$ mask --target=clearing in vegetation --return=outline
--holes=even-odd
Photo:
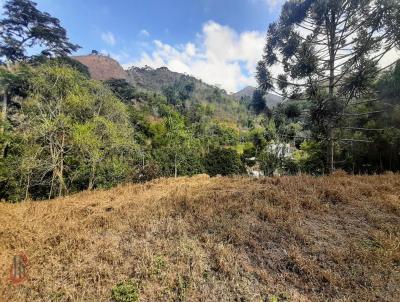
[[[400,295],[400,174],[389,174],[377,176],[351,176],[337,175],[322,177],[301,176],[259,179],[198,176],[155,180],[146,184],[127,185],[104,191],[84,192],[64,198],[42,202],[0,203],[0,301],[148,301],[395,301]],[[8,281],[9,269],[13,256],[22,251],[29,259],[27,281],[14,286]]]

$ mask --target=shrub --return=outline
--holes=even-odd
[[[145,182],[160,177],[161,174],[159,166],[155,163],[151,162],[140,168],[133,176],[133,181],[136,182]]]
[[[139,294],[137,284],[129,280],[128,281],[122,282],[117,284],[112,290],[112,294],[111,294],[113,302],[135,302],[139,301]]]
[[[216,149],[212,150],[206,155],[205,162],[205,167],[207,172],[210,176],[214,176],[218,174],[223,175],[227,175],[240,174],[244,172],[244,168],[239,156],[235,150],[229,149],[224,149]]]

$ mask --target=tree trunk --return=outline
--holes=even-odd
[[[174,160],[174,176],[176,179],[177,175],[177,156],[175,153]]]
[[[26,187],[25,194],[25,199],[23,200],[27,200],[29,195],[30,179],[30,172],[28,175]]]
[[[8,97],[8,93],[7,89],[4,89],[4,92],[2,100],[2,111],[0,125],[0,135],[3,135],[4,133],[5,128],[5,124],[7,120],[7,113]],[[0,158],[4,158],[6,155],[7,141],[5,141],[3,145],[1,147],[0,154]]]
[[[59,196],[62,196],[65,191],[66,193],[66,187],[65,182],[63,177],[64,167],[64,152],[65,136],[65,132],[63,131],[62,135],[62,139],[60,151],[60,166],[57,173],[59,180]]]
[[[50,187],[50,191],[49,194],[48,199],[51,199],[53,192],[53,188],[54,184],[55,174],[53,170],[51,183]]]
[[[4,87],[2,105],[2,113],[1,117],[2,119],[0,127],[0,135],[4,133],[4,124],[7,120],[7,112],[9,93],[7,87]],[[9,72],[13,71],[11,69],[11,65],[8,61],[7,63],[6,66],[7,71]],[[2,155],[3,157],[3,153],[2,151]]]
[[[88,190],[92,190],[94,186],[95,170],[95,164],[93,163],[91,167],[91,171],[89,180],[88,189]]]
[[[8,97],[8,93],[7,89],[4,89],[2,104],[2,109],[1,122],[2,122],[0,127],[0,134],[3,134],[4,132],[4,123],[5,123],[7,119],[7,115]]]
[[[331,12],[331,15],[327,17],[329,26],[329,52],[329,102],[334,102],[335,70],[336,43],[336,14],[333,12]],[[328,146],[327,155],[328,163],[330,167],[331,174],[334,170],[334,142],[333,133],[334,127],[333,123],[335,118],[331,118],[333,119],[328,123]]]

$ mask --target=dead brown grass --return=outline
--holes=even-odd
[[[273,297],[285,301],[398,301],[400,294],[400,174],[375,176],[351,176],[339,175],[316,178],[305,176],[257,179],[198,176],[190,178],[163,179],[140,185],[126,185],[106,191],[85,192],[57,200],[14,204],[0,204],[0,298],[4,301],[110,301],[110,289],[121,281],[131,279],[138,283],[141,301],[268,301]],[[23,250],[29,259],[29,279],[16,287],[7,281],[9,268],[13,255]]]

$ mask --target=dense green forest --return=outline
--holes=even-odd
[[[371,52],[382,42],[385,50],[399,45],[398,33],[388,22],[399,22],[399,7],[395,2],[382,1],[382,12],[375,14],[375,10],[365,10],[357,16],[349,14],[363,1],[348,1],[342,6],[317,7],[319,1],[286,2],[280,20],[269,27],[265,58],[259,63],[257,76],[260,86],[248,103],[237,101],[221,93],[219,89],[207,90],[207,95],[199,95],[190,77],[183,77],[157,91],[144,91],[124,80],[95,81],[91,79],[85,66],[68,57],[78,46],[69,42],[66,33],[57,19],[38,10],[33,2],[26,0],[8,0],[4,6],[5,16],[0,22],[0,79],[2,99],[2,116],[0,134],[0,199],[11,201],[50,198],[88,189],[111,187],[120,183],[145,181],[155,178],[207,173],[211,175],[247,174],[247,170],[261,170],[265,175],[307,173],[318,175],[340,168],[351,173],[377,173],[400,170],[400,62],[385,68],[378,68],[378,60],[371,58]],[[315,55],[316,38],[321,44],[321,35],[346,34],[353,31],[360,31],[350,58],[353,70],[336,69],[330,57],[331,76],[346,79],[339,82],[325,76],[326,60]],[[285,101],[273,108],[265,106],[265,93],[277,87],[282,93]],[[277,59],[281,55],[287,73],[272,81],[268,69]],[[314,28],[307,39],[301,40],[292,25],[303,21]],[[349,18],[348,29],[337,28],[329,33],[320,29],[342,22],[343,18]],[[385,40],[378,38],[367,40],[372,26],[385,31]],[[33,56],[27,54],[27,48],[37,44],[43,46],[43,51]],[[350,42],[338,39],[334,43],[328,42],[328,54],[330,47],[348,47]],[[307,17],[311,9],[314,20]],[[331,4],[344,1],[324,1]],[[344,62],[342,57],[335,66]],[[332,17],[324,19],[319,14]],[[334,17],[340,14],[342,19]]]

